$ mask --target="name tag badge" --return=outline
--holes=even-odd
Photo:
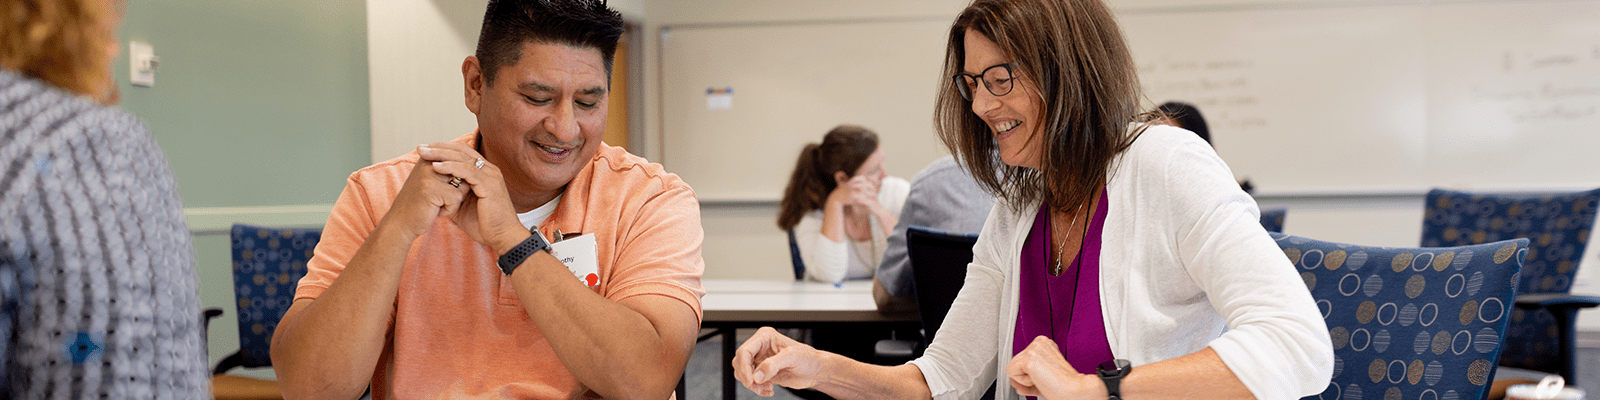
[[[592,289],[599,286],[597,244],[595,235],[591,233],[559,241],[551,244],[551,253],[569,269],[581,283]]]

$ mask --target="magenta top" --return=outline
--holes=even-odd
[[[1107,196],[1102,189],[1102,197],[1096,211],[1091,219],[1078,256],[1068,265],[1064,264],[1061,276],[1051,276],[1048,272],[1053,265],[1050,218],[1047,206],[1042,206],[1021,251],[1020,271],[1019,309],[1014,334],[1013,355],[1022,352],[1038,335],[1049,337],[1057,343],[1066,360],[1080,373],[1095,374],[1097,365],[1113,359],[1104,324],[1098,288],[1103,225],[1107,214]]]

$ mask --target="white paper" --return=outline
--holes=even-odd
[[[733,95],[730,93],[715,93],[711,94],[707,94],[707,110],[728,110],[732,108]]]
[[[595,288],[599,286],[597,244],[595,235],[591,233],[553,243],[551,247],[551,254],[565,265],[581,283],[590,288]]]

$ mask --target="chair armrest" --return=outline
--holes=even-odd
[[[202,337],[209,341],[209,323],[214,319],[224,314],[224,309],[214,307],[212,308],[207,308],[202,310]]]
[[[220,308],[213,307],[202,310],[203,322],[209,324],[210,320],[220,316],[224,314],[224,310]]]
[[[1600,306],[1600,296],[1589,296],[1573,295],[1562,293],[1539,293],[1535,294],[1516,295],[1515,303],[1518,308],[1528,309],[1545,308],[1570,308],[1579,309]]]
[[[220,375],[234,368],[244,366],[244,356],[241,352],[236,352],[229,355],[218,361],[218,364],[213,368],[212,375]]]

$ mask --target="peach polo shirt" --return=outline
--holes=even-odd
[[[441,217],[409,250],[401,276],[389,338],[372,378],[373,398],[567,398],[583,388],[561,362],[520,303],[509,279],[501,275],[493,250],[472,240],[449,219]],[[599,282],[590,289],[613,301],[645,295],[665,296],[684,302],[701,318],[702,232],[697,201],[691,188],[674,174],[620,148],[603,145],[600,151],[566,188],[554,214],[538,228],[549,238],[554,231],[597,235]],[[390,207],[419,157],[414,152],[353,172],[332,211],[305,277],[300,282],[294,299],[315,299],[330,286]],[[475,147],[477,131],[452,141]]]

